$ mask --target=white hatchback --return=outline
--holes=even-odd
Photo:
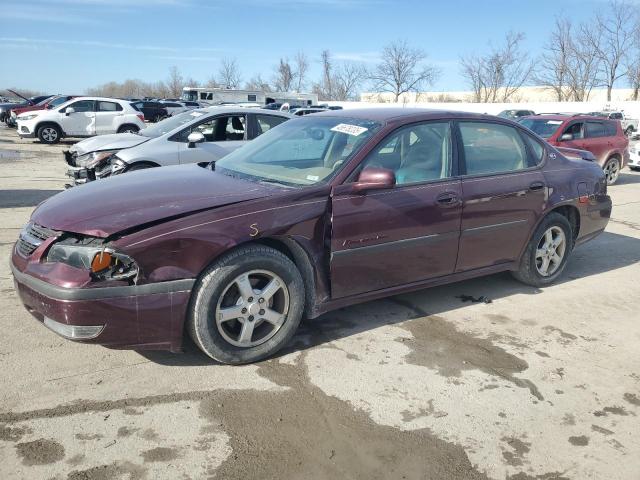
[[[132,107],[130,102],[118,99],[97,97],[79,97],[69,101],[54,109],[26,112],[16,117],[18,134],[25,138],[38,138],[41,142],[49,144],[58,143],[62,137],[89,137],[97,135],[130,132],[134,134],[145,127],[143,114]]]

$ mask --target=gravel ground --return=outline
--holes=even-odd
[[[640,175],[626,170],[610,192],[614,202],[613,217],[605,234],[576,250],[560,283],[541,290],[521,285],[505,273],[342,309],[304,324],[292,345],[276,358],[255,365],[232,367],[213,364],[189,343],[183,355],[155,352],[116,351],[68,342],[44,328],[22,308],[14,291],[7,260],[19,231],[37,204],[62,189],[66,180],[61,152],[70,145],[49,146],[18,138],[14,131],[0,126],[0,255],[0,321],[3,331],[0,348],[0,478],[49,479],[325,479],[456,479],[627,479],[640,478],[640,302],[634,294],[640,275]],[[492,303],[462,301],[466,296],[492,298]]]

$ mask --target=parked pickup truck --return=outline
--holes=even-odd
[[[620,120],[622,127],[623,131],[627,137],[631,137],[638,133],[639,119],[632,119],[625,116],[624,112],[620,111],[604,111],[602,112],[594,112],[590,114],[592,115],[607,118],[614,120]]]

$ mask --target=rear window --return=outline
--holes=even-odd
[[[538,135],[543,138],[548,138],[552,136],[564,122],[561,120],[539,119],[535,118],[527,118],[520,120],[520,124],[532,131]]]
[[[605,135],[608,136],[616,136],[617,134],[617,126],[616,122],[606,122],[604,123]]]
[[[99,101],[98,104],[98,111],[102,112],[115,111],[122,111],[122,107],[118,103],[112,102],[103,101]]]
[[[463,143],[463,150],[467,174],[471,175],[506,172],[520,170],[528,167],[527,151],[522,138],[514,128],[505,125],[483,122],[460,122],[459,127]]]

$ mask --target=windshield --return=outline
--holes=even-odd
[[[519,123],[529,129],[543,138],[548,138],[552,136],[563,122],[560,120],[538,119],[526,118],[519,121]]]
[[[181,113],[167,118],[140,131],[140,135],[147,137],[154,138],[161,136],[175,129],[207,114],[207,112],[202,110],[193,110]]]
[[[285,122],[268,131],[248,144],[224,157],[215,164],[216,171],[250,180],[271,182],[291,186],[302,186],[318,184],[329,179],[355,154],[381,125],[369,120],[340,117],[327,117],[309,116]]]

